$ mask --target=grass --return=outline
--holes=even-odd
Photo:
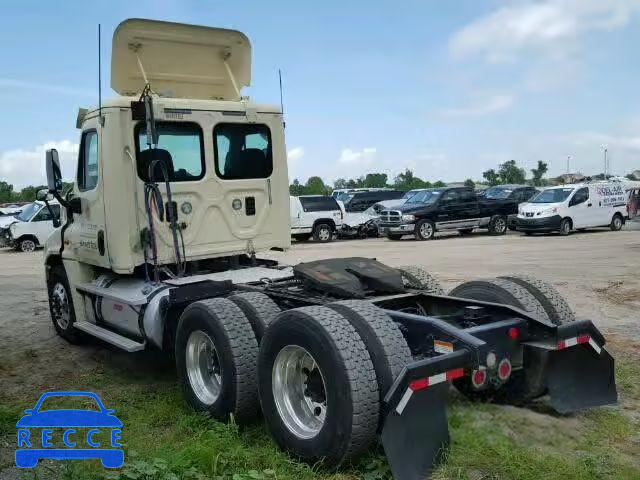
[[[57,462],[53,475],[50,466],[40,465],[30,473],[34,478],[152,480],[198,480],[206,478],[240,480],[296,479],[350,480],[360,478],[367,480],[382,480],[390,477],[386,461],[380,452],[372,452],[357,464],[335,471],[297,462],[278,450],[260,422],[244,428],[231,424],[222,424],[193,411],[186,405],[170,371],[147,378],[122,379],[123,371],[110,371],[100,368],[88,375],[78,376],[70,387],[97,392],[107,408],[114,408],[124,425],[122,435],[125,452],[125,465],[121,470],[107,471],[96,461]],[[640,377],[640,366],[623,359],[618,361],[617,372],[621,403],[619,407],[598,409],[569,417],[557,417],[518,408],[474,403],[456,397],[450,405],[449,414],[452,445],[443,464],[433,474],[435,480],[455,479],[466,480],[614,479],[627,480],[640,479],[640,388],[636,380]],[[11,398],[10,402],[0,400],[0,440],[15,435],[15,423],[30,402]]]

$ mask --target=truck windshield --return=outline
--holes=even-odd
[[[529,203],[556,203],[563,202],[570,195],[574,188],[556,188],[552,189],[545,190],[541,192],[533,198],[529,200]]]
[[[439,197],[442,193],[442,190],[428,190],[422,191],[417,193],[408,199],[406,203],[414,203],[427,204],[435,202]]]
[[[412,190],[408,191],[402,196],[402,199],[408,200],[417,194],[421,192],[420,191]]]
[[[509,197],[513,190],[504,188],[497,187],[493,187],[486,190],[484,196],[489,199],[505,199]]]
[[[35,202],[26,206],[22,211],[16,218],[21,221],[26,222],[30,221],[33,216],[40,210],[41,206]]]

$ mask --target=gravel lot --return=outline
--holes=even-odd
[[[331,257],[359,256],[374,257],[390,265],[416,264],[428,268],[449,288],[469,279],[495,276],[516,272],[536,275],[555,284],[576,310],[578,317],[591,319],[606,333],[616,334],[628,339],[640,340],[637,311],[640,306],[640,233],[632,231],[611,232],[610,231],[575,233],[569,237],[549,236],[524,237],[517,234],[495,237],[480,233],[464,237],[441,238],[427,242],[417,242],[409,239],[397,242],[380,239],[339,241],[328,244],[306,243],[295,245],[286,253],[270,253],[270,257],[285,263],[293,263]],[[26,254],[0,249],[0,312],[0,331],[0,380],[5,392],[26,393],[41,391],[44,386],[63,386],[59,381],[68,373],[95,367],[96,362],[128,362],[128,356],[102,345],[75,347],[69,345],[55,335],[49,316],[44,282],[41,252]]]

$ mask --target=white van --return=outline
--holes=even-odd
[[[12,247],[24,252],[32,252],[38,247],[42,246],[51,233],[55,230],[54,219],[56,224],[60,221],[60,206],[57,201],[50,201],[49,204],[53,213],[53,217],[44,202],[37,201],[25,206],[19,215],[16,216],[13,222],[0,229],[0,247]]]
[[[562,235],[567,235],[573,230],[580,230],[597,227],[609,227],[615,231],[620,230],[627,219],[627,202],[629,194],[621,182],[595,182],[552,187],[544,190],[532,198],[526,203],[520,205],[516,223],[516,229],[529,235],[533,233],[558,231]]]
[[[314,240],[321,242],[329,242],[333,240],[337,232],[341,229],[343,221],[343,212],[335,198],[330,196],[316,195],[307,195],[298,197],[290,196],[291,237],[299,241],[305,241],[313,236]]]

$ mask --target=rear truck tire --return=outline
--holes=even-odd
[[[617,213],[612,217],[612,219],[610,225],[610,229],[613,231],[617,231],[621,230],[624,223],[624,220],[621,214]]]
[[[25,253],[29,253],[35,251],[37,247],[37,242],[32,238],[28,237],[20,239],[17,243],[17,249],[21,252]]]
[[[388,234],[386,235],[388,239],[394,241],[398,241],[402,239],[402,235],[392,234]]]
[[[366,347],[371,359],[376,376],[380,403],[381,406],[385,396],[404,367],[412,361],[411,352],[397,324],[386,314],[370,302],[359,300],[345,300],[328,304],[327,307],[341,314],[353,326]],[[382,414],[379,420],[379,428],[382,428]]]
[[[72,324],[76,322],[75,311],[71,291],[65,269],[63,265],[57,265],[52,267],[47,279],[47,287],[50,313],[54,328],[59,336],[73,344],[80,344],[85,338],[82,332],[76,329]]]
[[[263,413],[267,426],[277,445],[295,456],[310,462],[322,462],[328,465],[337,465],[363,454],[375,440],[380,410],[376,374],[367,349],[356,330],[342,315],[327,307],[312,306],[283,311],[268,328],[261,342],[258,366],[258,385]]]
[[[547,282],[530,275],[513,274],[499,277],[513,282],[524,288],[539,301],[546,312],[551,322],[556,325],[560,325],[566,323],[575,321],[575,315],[568,303],[559,291],[551,284]]]
[[[458,297],[500,303],[513,306],[526,311],[545,321],[549,321],[549,317],[540,302],[525,288],[509,280],[498,278],[473,281],[467,282],[453,289],[448,295]],[[453,384],[461,393],[471,400],[480,401],[490,401],[496,399],[514,397],[519,387],[517,379],[519,375],[515,371],[510,380],[496,388],[492,386],[484,390],[478,390],[473,387],[471,378],[467,376],[454,380]]]
[[[181,315],[177,329],[175,350],[178,378],[187,401],[195,410],[206,412],[218,420],[227,421],[232,417],[237,424],[246,423],[256,417],[259,411],[259,402],[256,383],[258,344],[249,321],[240,308],[231,300],[223,298],[215,298],[193,302],[187,307]]]
[[[488,227],[489,233],[493,235],[504,235],[507,230],[507,217],[504,215],[494,215],[490,220]]]
[[[435,224],[429,220],[425,219],[417,222],[415,226],[414,235],[416,239],[422,241],[426,240],[430,240],[434,238],[436,230]]]
[[[470,281],[462,284],[454,288],[448,295],[455,297],[466,298],[504,304],[516,307],[528,312],[541,320],[549,322],[550,320],[548,314],[538,300],[525,288],[509,280],[499,278],[494,279],[486,279]]]
[[[265,294],[258,292],[244,292],[229,296],[228,299],[235,303],[243,312],[249,321],[259,344],[268,326],[279,313],[281,310],[275,302]]]
[[[458,232],[461,235],[467,235],[472,233],[473,232],[473,228],[468,228],[464,229],[459,229]]]
[[[560,224],[559,230],[559,234],[562,236],[567,236],[571,233],[572,227],[572,222],[570,218],[563,218]]]
[[[297,241],[302,242],[307,241],[311,238],[312,234],[296,234],[292,237]]]
[[[324,223],[319,223],[314,226],[313,232],[313,236],[314,240],[323,243],[328,243],[332,241],[334,235],[333,228],[330,224],[322,222]]]
[[[440,295],[445,295],[445,291],[438,279],[421,267],[413,265],[407,265],[395,268],[402,274],[403,283],[405,287],[418,290],[423,290],[429,293]]]

